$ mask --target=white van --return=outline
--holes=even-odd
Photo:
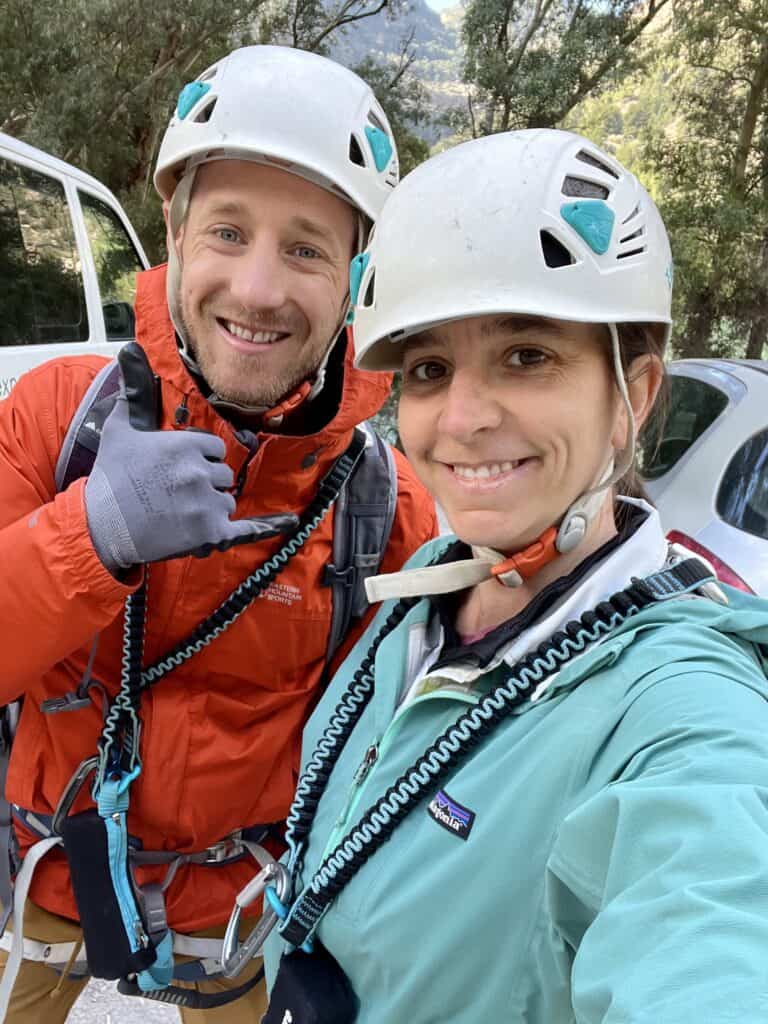
[[[143,249],[116,197],[94,178],[68,164],[0,132],[0,400],[8,394],[22,372],[54,356],[86,353],[112,355],[119,344],[134,338],[133,305],[136,273],[148,266]]]

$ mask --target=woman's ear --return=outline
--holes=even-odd
[[[634,416],[636,434],[640,431],[652,409],[663,380],[663,363],[657,355],[645,354],[635,358],[630,364],[627,370],[627,389]],[[621,450],[625,446],[627,435],[626,410],[622,402],[612,442],[615,448]]]

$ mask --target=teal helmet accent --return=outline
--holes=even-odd
[[[354,257],[350,263],[349,276],[349,293],[350,309],[347,315],[346,323],[351,324],[354,320],[354,306],[357,302],[361,282],[370,258],[369,253],[361,253]]]
[[[564,219],[581,237],[597,255],[603,255],[609,250],[615,221],[615,213],[603,199],[588,199],[562,205],[560,212]]]
[[[210,84],[197,81],[194,81],[184,86],[179,95],[176,110],[176,116],[183,121],[198,102],[210,89]]]
[[[375,165],[378,171],[384,171],[390,162],[393,152],[393,147],[391,139],[385,132],[378,128],[370,125],[366,125],[365,130],[365,134],[369,142],[374,159]]]

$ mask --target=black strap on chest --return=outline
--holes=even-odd
[[[330,662],[347,634],[353,620],[362,617],[368,607],[364,584],[367,577],[377,572],[388,544],[397,504],[397,473],[391,449],[365,421],[356,428],[356,438],[362,437],[366,443],[334,500],[333,559],[325,568],[322,583],[332,588],[332,612],[326,654],[326,664]],[[113,407],[120,388],[119,366],[116,359],[103,366],[92,382],[70,422],[55,468],[56,491],[62,491],[75,481],[89,474],[97,454],[102,428]],[[195,642],[212,622],[212,615],[195,630]]]
[[[468,758],[476,746],[532,694],[537,685],[587,648],[651,604],[688,593],[716,579],[700,560],[691,558],[634,583],[569,623],[517,663],[510,677],[478,700],[430,745],[424,753],[366,812],[323,861],[292,906],[280,928],[283,938],[297,948],[305,943],[336,896],[389,837],[406,816]],[[345,692],[302,775],[287,823],[287,841],[292,853],[293,884],[300,873],[304,847],[333,768],[374,693],[374,665],[377,649],[420,599],[401,599],[384,623]]]

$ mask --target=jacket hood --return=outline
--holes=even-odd
[[[136,302],[137,333],[155,371],[161,378],[173,384],[178,391],[189,397],[196,393],[205,400],[194,378],[184,364],[179,353],[175,331],[168,308],[166,296],[167,263],[138,274]],[[349,432],[354,426],[377,413],[389,395],[393,375],[359,370],[353,367],[354,350],[348,329],[343,372],[344,376],[339,405],[332,417],[313,437],[321,444],[325,444]],[[333,372],[329,364],[329,374]]]

